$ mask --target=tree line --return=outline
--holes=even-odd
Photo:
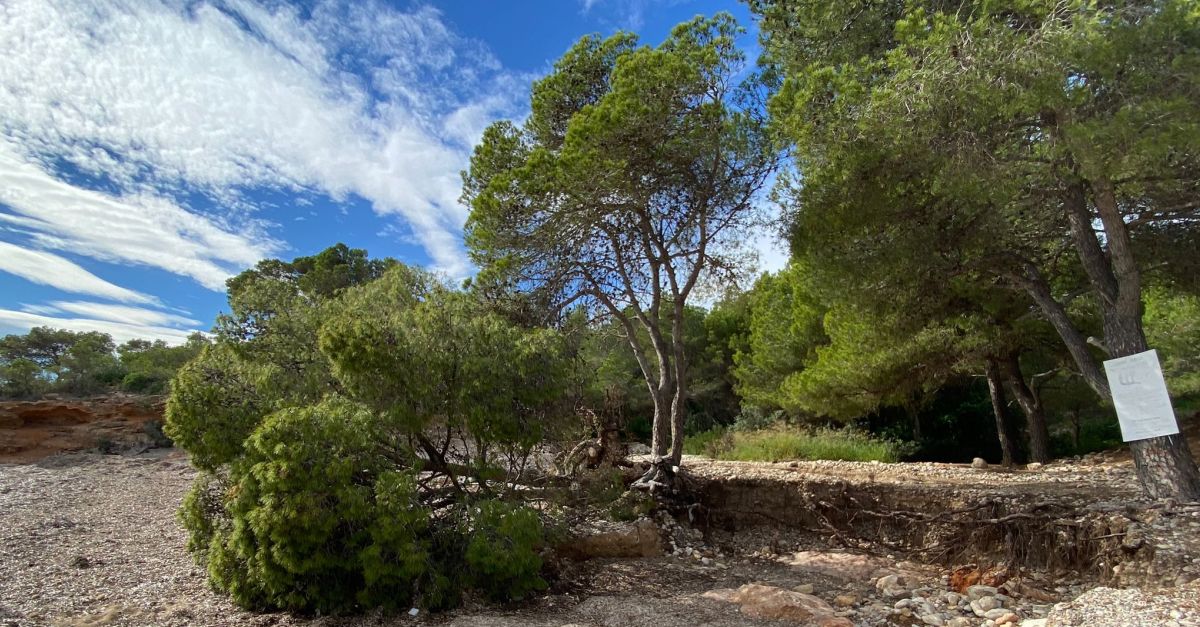
[[[79,332],[48,327],[34,327],[24,334],[9,334],[0,339],[0,399],[19,400],[37,399],[49,393],[72,396],[84,396],[119,391],[136,394],[163,394],[167,392],[169,382],[179,368],[197,355],[209,341],[203,334],[194,333],[182,345],[171,346],[162,340],[133,339],[117,345],[109,334],[98,332]]]

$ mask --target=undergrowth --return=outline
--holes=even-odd
[[[878,439],[859,431],[850,430],[818,429],[807,430],[777,426],[754,431],[740,431],[718,428],[692,436],[685,443],[685,452],[730,461],[760,461],[773,462],[793,460],[826,460],[897,462],[907,454],[903,444],[888,440]]]

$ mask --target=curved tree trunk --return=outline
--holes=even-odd
[[[1142,312],[1140,272],[1135,261],[1129,228],[1122,215],[1111,180],[1090,181],[1076,180],[1063,189],[1062,205],[1069,223],[1071,238],[1083,268],[1096,295],[1104,327],[1103,349],[1111,359],[1146,351],[1148,347],[1142,326]],[[1173,498],[1190,501],[1200,501],[1200,472],[1184,439],[1179,434],[1131,442],[1130,447],[1142,487],[1152,498]],[[1089,385],[1107,402],[1111,402],[1111,390],[1106,379],[1099,377],[1099,365],[1093,356],[1080,345],[1082,335],[1066,316],[1065,308],[1054,299],[1044,281],[1029,281],[1024,284],[1066,343]],[[1088,191],[1094,196],[1096,214],[1104,228],[1099,237],[1094,227],[1094,216],[1088,205]]]
[[[1050,462],[1049,438],[1048,427],[1044,409],[1040,396],[1028,385],[1021,370],[1018,354],[1014,352],[1006,355],[1000,362],[1002,374],[1026,419],[1030,456],[1033,461],[1040,463]]]
[[[1002,465],[1011,467],[1016,460],[1018,450],[1013,427],[1007,411],[1007,404],[999,364],[995,357],[987,357],[985,366],[990,398],[992,405],[996,423],[996,428],[1002,453]]]

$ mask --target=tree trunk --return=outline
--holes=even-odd
[[[1080,447],[1081,435],[1081,417],[1078,409],[1072,409],[1067,412],[1067,416],[1071,426],[1072,447],[1074,451],[1078,451]]]
[[[1020,365],[1018,353],[1012,352],[1003,357],[1000,362],[1002,374],[1009,384],[1009,388],[1026,418],[1030,455],[1032,460],[1039,463],[1046,463],[1050,461],[1049,440],[1048,428],[1044,410],[1040,397],[1025,381]]]
[[[1002,453],[1002,464],[1007,467],[1012,466],[1016,459],[1017,448],[1016,441],[1011,422],[1008,416],[1006,400],[999,365],[996,359],[989,356],[986,361],[986,373],[990,397],[996,422],[996,428]]]
[[[672,361],[659,332],[655,329],[650,329],[651,335],[659,366],[659,377],[657,384],[653,386],[651,392],[655,398],[652,441],[651,448],[653,456],[663,458],[668,457],[670,453],[671,441],[671,415],[673,406],[674,386],[672,367]]]
[[[687,360],[684,343],[683,320],[685,313],[681,302],[677,300],[674,304],[672,320],[672,339],[675,391],[671,409],[671,443],[670,458],[672,466],[678,466],[681,462],[684,439],[684,431],[686,416],[686,405],[688,394]]]
[[[1054,298],[1049,285],[1038,269],[1031,264],[1026,264],[1023,275],[1016,281],[1022,286],[1058,333],[1076,364],[1080,374],[1090,388],[1103,399],[1110,399],[1110,389],[1100,364],[1092,353],[1086,339],[1070,318],[1065,307]]]
[[[1114,188],[1110,181],[1101,179],[1090,184],[1097,213],[1103,226],[1103,246],[1094,229],[1092,212],[1088,210],[1086,194],[1089,188],[1081,181],[1068,185],[1062,202],[1069,221],[1072,239],[1084,270],[1098,298],[1104,329],[1104,349],[1112,359],[1146,351],[1148,347],[1143,330],[1140,273],[1135,260],[1129,230],[1120,211]],[[1151,498],[1172,498],[1189,501],[1200,501],[1200,473],[1184,439],[1177,434],[1131,442],[1130,446],[1141,485]],[[1111,401],[1111,390],[1104,384],[1102,398]],[[1092,385],[1099,393],[1101,387]]]

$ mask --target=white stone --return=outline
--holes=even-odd
[[[974,607],[977,607],[985,612],[1001,608],[1002,604],[998,598],[994,597],[981,597],[975,601]]]
[[[966,593],[971,600],[976,600],[985,597],[993,597],[998,593],[998,589],[992,586],[978,585],[967,587]]]
[[[999,607],[985,611],[984,618],[994,621],[1002,617],[1009,615],[1011,612],[1007,609]]]

